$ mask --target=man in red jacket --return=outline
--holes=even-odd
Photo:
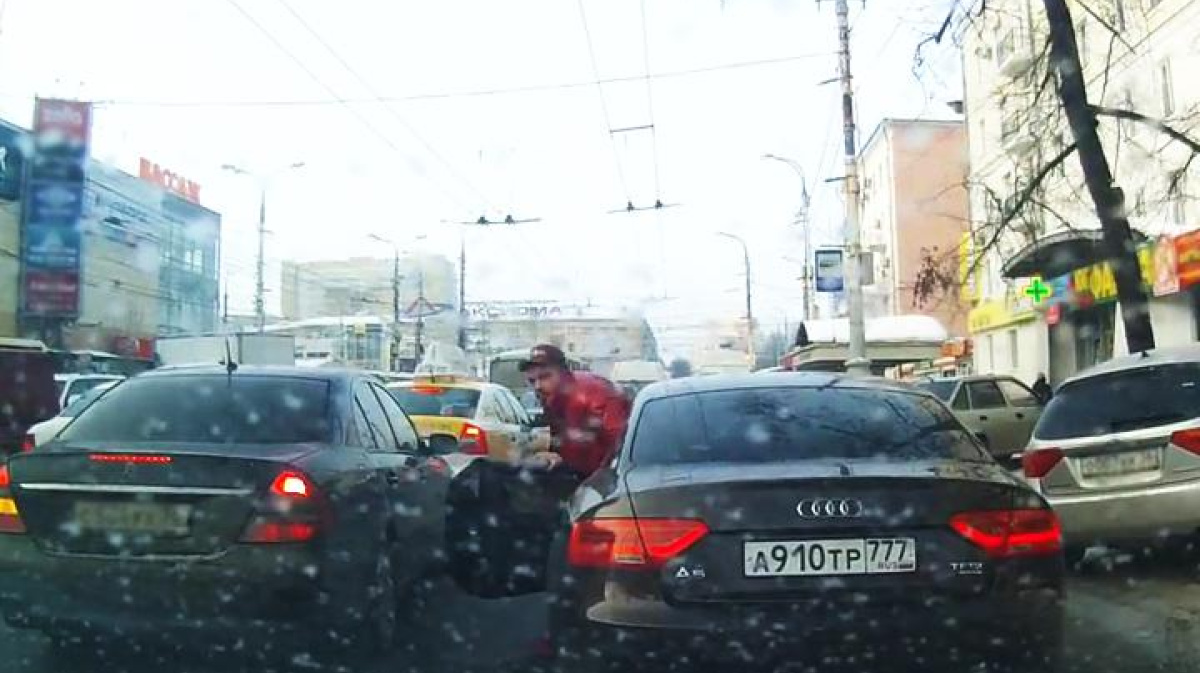
[[[630,400],[608,380],[589,373],[569,371],[564,353],[554,345],[542,344],[531,349],[529,358],[519,366],[542,401],[544,413],[550,427],[555,450],[538,454],[552,469],[562,465],[583,480],[610,461],[617,452],[624,437],[630,411]]]

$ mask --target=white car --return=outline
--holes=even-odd
[[[55,379],[59,394],[59,408],[64,409],[69,406],[80,396],[97,386],[101,384],[124,380],[124,376],[109,374],[56,374]]]
[[[76,395],[74,400],[63,408],[58,415],[29,427],[24,445],[24,450],[30,450],[51,440],[75,418],[106,392],[122,381],[121,377],[114,380],[103,381],[83,393]]]

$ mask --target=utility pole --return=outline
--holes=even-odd
[[[850,33],[848,0],[835,0],[839,45],[839,71],[842,94],[842,107],[845,169],[844,182],[846,216],[845,269],[848,312],[848,355],[845,365],[847,373],[864,376],[870,374],[870,362],[866,350],[864,307],[862,284],[860,213],[860,193],[858,173],[853,83],[851,72]]]
[[[804,261],[802,265],[802,300],[804,311],[804,320],[810,320],[815,318],[815,307],[813,301],[812,273],[813,255],[811,240],[810,206],[811,202],[805,174],[800,164],[794,160],[774,154],[765,154],[763,158],[779,161],[786,164],[794,170],[801,179],[801,208],[797,213],[795,223],[801,228],[804,252]]]
[[[394,247],[392,285],[393,323],[391,332],[392,344],[390,363],[392,372],[399,372],[399,358],[400,336],[399,328],[401,321],[401,313],[400,296],[401,292],[400,259],[399,249]]]
[[[418,258],[418,280],[417,315],[415,335],[415,362],[419,364],[423,355],[423,323],[424,309],[426,302],[424,291],[424,270],[421,264],[421,260]]]
[[[1070,8],[1065,0],[1044,0],[1051,41],[1051,60],[1058,73],[1060,99],[1075,141],[1084,178],[1101,225],[1104,248],[1113,270],[1126,335],[1127,347],[1130,354],[1155,348],[1153,326],[1148,309],[1148,298],[1142,286],[1141,274],[1122,191],[1116,184],[1098,133],[1096,116],[1089,102]]]
[[[258,227],[258,245],[256,263],[256,286],[254,304],[258,333],[264,333],[266,320],[265,309],[265,247],[266,225],[266,189],[263,185],[260,192],[260,207]]]
[[[465,232],[460,240],[458,309],[459,313],[458,340],[458,347],[464,351],[467,349],[467,325],[468,315],[466,305],[466,261]]]
[[[718,232],[718,235],[734,240],[742,246],[745,278],[745,314],[747,325],[747,353],[750,369],[753,370],[757,364],[754,321],[752,307],[752,287],[751,264],[746,243],[740,236],[725,232]]]

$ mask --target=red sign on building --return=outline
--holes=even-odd
[[[1177,260],[1178,278],[1178,284],[1181,289],[1200,283],[1200,230],[1177,236],[1175,242],[1175,248]]]
[[[173,172],[146,158],[141,158],[139,164],[139,177],[143,179],[163,187],[169,191],[182,197],[193,203],[200,204],[200,185],[195,181]]]
[[[43,317],[73,316],[77,313],[79,304],[79,276],[77,271],[38,271],[27,269],[24,274],[23,310],[25,314]]]

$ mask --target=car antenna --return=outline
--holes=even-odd
[[[225,340],[225,347],[226,355],[224,363],[227,375],[231,377],[238,367],[232,356],[232,350],[230,341],[228,335]]]

